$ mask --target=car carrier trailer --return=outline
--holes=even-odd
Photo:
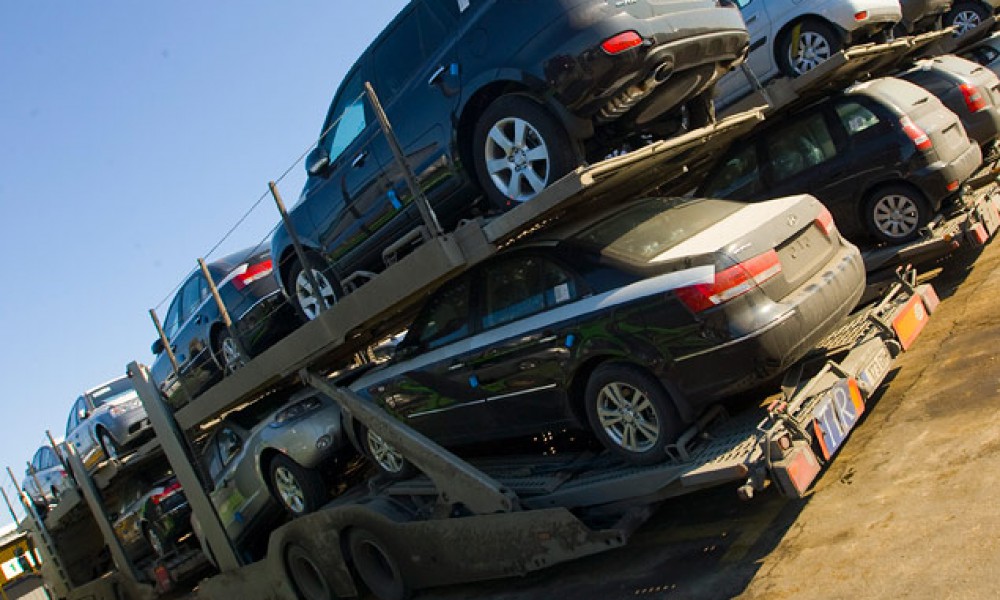
[[[466,270],[531,232],[586,206],[628,198],[670,184],[714,147],[750,130],[762,117],[760,111],[745,111],[710,126],[570,173],[531,201],[491,220],[475,219],[448,233],[435,232],[431,222],[420,232],[425,241],[385,271],[213,387],[175,410],[166,406],[143,364],[132,363],[127,367],[156,432],[157,441],[183,487],[221,574],[199,583],[200,598],[330,598],[358,596],[366,586],[382,599],[405,598],[412,589],[521,574],[621,546],[662,499],[729,482],[747,499],[770,483],[789,496],[801,495],[841,445],[890,368],[893,357],[913,343],[937,302],[930,287],[915,287],[912,272],[904,273],[879,302],[856,316],[795,369],[782,397],[765,408],[746,410],[728,418],[720,409],[701,418],[671,449],[669,461],[645,468],[625,466],[606,455],[572,454],[550,458],[534,456],[471,462],[461,459],[335,383],[329,375],[375,341],[406,324],[424,296],[445,279]],[[226,412],[289,385],[310,385],[335,399],[353,417],[395,446],[424,474],[407,482],[388,484],[377,479],[344,493],[320,510],[279,527],[271,533],[265,558],[251,563],[232,546],[205,490],[190,440]],[[88,535],[109,546],[115,570],[81,587],[67,577],[64,598],[154,597],[156,588],[145,582],[114,539],[100,489],[74,456],[69,459],[95,523]],[[36,518],[40,538],[58,534]],[[111,467],[125,478],[129,469]]]

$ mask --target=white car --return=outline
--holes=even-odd
[[[868,41],[897,24],[903,18],[899,0],[826,0],[819,2],[803,2],[795,0],[736,0],[750,34],[750,49],[747,64],[759,81],[763,83],[779,75],[794,77],[807,72],[851,44]],[[737,69],[725,75],[717,84],[716,103],[718,107],[726,106],[749,92],[751,87],[742,70]]]

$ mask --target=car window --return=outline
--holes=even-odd
[[[751,4],[752,0],[735,0],[735,3],[738,8],[742,10]]]
[[[880,123],[879,118],[867,108],[856,102],[846,102],[848,103],[838,104],[835,108],[836,112],[845,129],[849,135],[854,135],[870,129],[874,127]]]
[[[992,47],[988,46],[981,46],[970,50],[968,57],[969,58],[983,65],[987,65],[996,60],[1000,53]]]
[[[56,466],[57,462],[56,458],[52,449],[47,446],[43,446],[38,453],[38,460],[36,468],[40,470],[48,469]]]
[[[167,338],[171,339],[175,336],[179,329],[180,323],[181,299],[181,295],[179,292],[171,303],[163,323],[164,332]]]
[[[223,466],[228,465],[240,452],[242,445],[242,441],[239,435],[234,431],[228,427],[221,430],[217,438],[217,442],[219,451],[219,455]]]
[[[816,113],[777,130],[769,132],[765,138],[765,147],[769,157],[768,164],[776,182],[781,182],[806,170],[836,157],[836,145],[822,113]]]
[[[126,378],[120,378],[92,391],[88,392],[92,403],[96,407],[98,407],[126,396],[136,395],[135,389],[132,384],[130,379]]]
[[[202,300],[206,297],[208,292],[207,285],[201,273],[197,273],[185,283],[182,293],[182,297],[180,323],[186,322],[200,305]]]
[[[355,71],[341,88],[336,100],[330,111],[323,141],[327,145],[327,149],[331,162],[335,161],[346,149],[364,130],[370,120],[366,102],[363,96],[363,86],[359,71]]]
[[[763,191],[764,187],[760,174],[756,144],[749,144],[726,159],[722,165],[708,178],[701,194],[707,197],[739,199],[748,198]]]
[[[481,323],[483,328],[490,328],[538,313],[544,309],[577,299],[577,287],[573,277],[561,267],[547,260],[532,256],[518,256],[493,265],[485,272],[484,311]]]
[[[414,324],[415,339],[418,346],[427,350],[439,347],[467,336],[470,332],[469,319],[469,288],[467,278],[462,278],[439,291],[424,308]]]
[[[214,482],[218,482],[220,476],[223,469],[223,465],[219,453],[217,438],[213,438],[205,451],[205,456],[210,479]]]
[[[86,404],[84,399],[81,395],[75,402],[71,410],[67,425],[67,435],[78,426],[81,420],[80,416],[86,408]]]
[[[374,51],[374,66],[373,70],[378,82],[377,90],[381,102],[386,103],[401,90],[408,80],[419,72],[424,63],[440,46],[448,36],[448,31],[437,19],[423,3],[416,3],[403,19],[397,23],[396,27],[384,37]]]

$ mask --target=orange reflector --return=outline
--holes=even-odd
[[[928,320],[928,315],[920,296],[914,295],[906,304],[903,309],[894,319],[892,325],[895,332],[903,349],[908,351],[925,326]]]
[[[792,497],[802,497],[820,472],[820,466],[816,457],[807,446],[799,446],[783,459],[774,464],[772,474],[780,489],[785,496]]]
[[[864,398],[856,380],[852,378],[847,381],[851,401],[855,409],[857,417],[864,413],[865,407]]]
[[[855,13],[854,17],[856,21],[862,21],[868,18],[868,11],[861,11],[856,13]]]
[[[966,232],[971,243],[975,245],[985,245],[989,238],[989,235],[985,227],[980,223],[976,223]]]
[[[958,189],[959,187],[959,181],[956,180],[949,183],[948,183],[946,187],[948,191],[954,191]]]

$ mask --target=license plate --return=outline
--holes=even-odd
[[[864,412],[865,406],[859,390],[848,380],[844,379],[840,381],[824,393],[822,398],[814,410],[813,415],[813,427],[819,449],[824,459],[828,460],[835,454]]]
[[[892,357],[886,344],[879,344],[878,349],[868,363],[857,375],[858,384],[867,396],[870,397],[885,378],[892,364]]]

